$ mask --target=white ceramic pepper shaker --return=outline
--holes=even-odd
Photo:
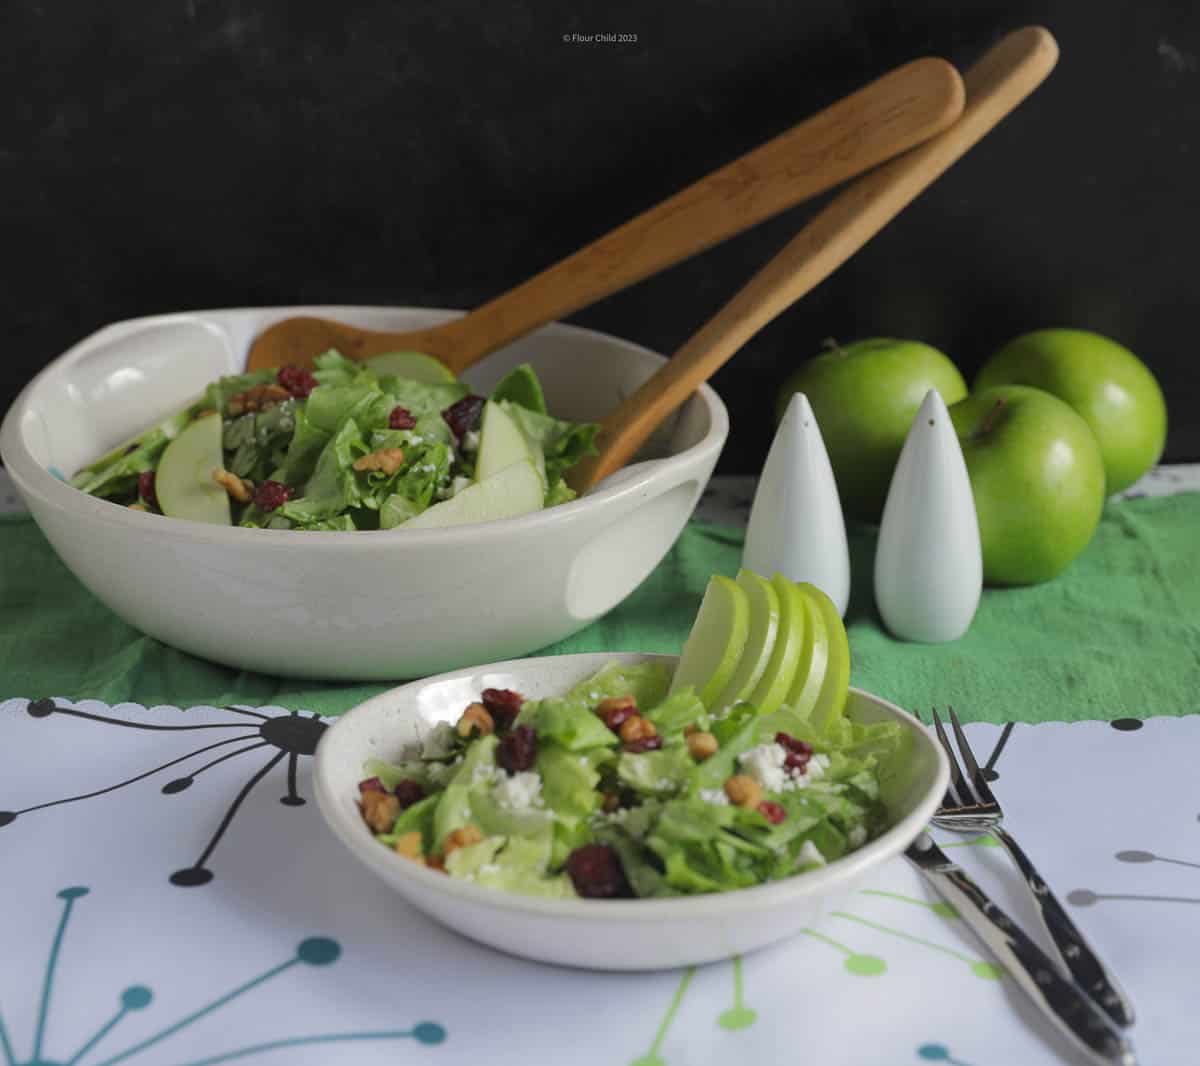
[[[874,574],[875,601],[886,628],[902,640],[938,644],[958,639],[967,631],[978,606],[982,589],[982,558],[978,523],[970,481],[957,435],[941,395],[932,388],[927,394],[907,436],[890,484],[879,535]]]
[[[809,582],[826,593],[843,616],[849,599],[850,583],[849,556],[843,513],[827,451],[811,406],[803,393],[795,393],[775,435],[757,487],[749,519],[743,556],[743,567],[769,578],[775,571],[795,582]]]

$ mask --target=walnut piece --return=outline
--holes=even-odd
[[[388,792],[369,791],[362,794],[360,802],[364,820],[372,830],[378,833],[389,832],[400,810],[398,798]]]
[[[356,460],[352,465],[353,469],[359,472],[381,470],[385,475],[390,476],[400,469],[404,461],[404,454],[403,449],[396,447],[382,449],[363,456]]]
[[[624,744],[657,736],[657,730],[654,724],[648,720],[639,716],[635,716],[625,720],[619,727],[619,735]]]
[[[259,384],[230,397],[227,403],[228,413],[232,416],[238,416],[245,413],[261,411],[290,399],[292,393],[278,384]]]
[[[254,484],[248,480],[240,478],[228,470],[218,467],[212,471],[213,481],[222,486],[232,499],[240,503],[247,503],[253,498]]]
[[[636,701],[631,695],[621,697],[611,697],[601,700],[594,709],[595,713],[604,719],[609,714],[626,710],[637,713]]]
[[[474,732],[478,732],[480,736],[487,736],[492,734],[495,728],[493,719],[482,703],[475,702],[468,705],[456,725],[456,731],[460,737],[468,737]]]
[[[740,807],[752,809],[757,808],[763,797],[763,789],[757,780],[747,775],[736,775],[729,778],[724,784],[724,790],[731,803]]]
[[[423,862],[422,849],[422,835],[420,831],[413,831],[402,834],[398,837],[394,845],[394,849],[397,854],[414,861]]]
[[[450,832],[443,842],[442,849],[443,859],[447,858],[456,850],[461,847],[467,847],[482,841],[484,837],[480,829],[472,823]]]

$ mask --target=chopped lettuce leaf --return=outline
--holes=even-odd
[[[593,423],[576,423],[557,419],[505,399],[501,404],[517,423],[526,437],[540,448],[545,458],[545,472],[547,485],[553,485],[583,457],[596,451],[595,441],[600,425]]]
[[[698,722],[707,722],[707,712],[690,685],[671,694],[664,700],[648,711],[643,712],[643,716],[653,723],[661,735],[682,733],[685,727]]]
[[[532,720],[539,742],[553,742],[572,752],[579,752],[602,745],[617,745],[618,737],[609,730],[592,710],[576,700],[551,697],[537,703],[536,710],[531,712]]]
[[[684,789],[692,777],[695,765],[685,746],[676,742],[660,749],[638,753],[621,753],[617,763],[617,778],[622,785],[641,795],[659,797],[672,795]]]
[[[439,847],[449,833],[472,822],[471,791],[478,787],[487,787],[496,768],[495,755],[498,741],[494,734],[477,740],[468,746],[462,761],[441,794],[433,820],[435,847]]]
[[[529,363],[523,363],[512,369],[496,386],[490,396],[493,401],[509,401],[537,414],[547,415],[548,411],[543,390],[535,371]]]

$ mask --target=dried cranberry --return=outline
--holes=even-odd
[[[616,732],[623,723],[630,718],[638,716],[638,711],[635,705],[629,705],[606,709],[601,714],[602,719],[609,730]]]
[[[786,809],[781,805],[771,801],[762,801],[758,806],[758,810],[767,820],[773,824],[780,824],[786,819]]]
[[[496,763],[512,775],[533,768],[537,753],[536,733],[530,725],[520,725],[500,739],[496,753]]]
[[[806,774],[807,766],[811,757],[812,756],[791,752],[786,755],[784,762],[784,767],[785,771],[793,771],[799,774]]]
[[[318,381],[309,370],[295,365],[288,365],[281,368],[277,374],[277,383],[296,398],[306,398],[318,385]]]
[[[782,731],[776,733],[774,738],[775,742],[783,747],[789,752],[807,757],[811,757],[813,750],[811,745],[788,734]]]
[[[389,413],[388,424],[390,429],[395,430],[408,430],[414,428],[416,424],[416,420],[408,409],[398,405]]]
[[[460,440],[478,425],[485,402],[484,398],[472,394],[465,397],[442,411],[442,417],[455,435]]]
[[[424,789],[420,783],[411,779],[402,779],[395,786],[394,793],[399,801],[402,810],[414,804],[423,798],[425,794]]]
[[[255,489],[253,498],[256,505],[264,512],[272,512],[292,497],[294,491],[292,488],[272,480],[267,480],[260,483]]]
[[[375,792],[386,792],[387,790],[381,780],[377,777],[371,777],[360,782],[358,786],[360,793]]]
[[[510,728],[519,713],[524,702],[524,696],[512,689],[484,689],[481,695],[481,701],[491,716],[497,729],[503,731]]]
[[[663,742],[663,737],[656,735],[654,736],[646,737],[625,743],[622,749],[628,753],[641,753],[661,749]]]
[[[156,480],[154,471],[143,471],[138,478],[138,495],[142,502],[156,510],[160,510],[156,494]]]
[[[610,847],[599,844],[588,844],[574,850],[569,855],[566,864],[566,869],[578,894],[586,898],[611,898],[629,894],[629,889],[617,855]]]

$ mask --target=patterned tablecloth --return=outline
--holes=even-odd
[[[326,829],[311,799],[310,756],[328,720],[266,709],[145,707],[16,698],[0,705],[0,1066],[209,1066],[229,1062],[374,1066],[400,1063],[649,1066],[803,1063],[1007,1066],[1078,1061],[902,859],[890,863],[814,928],[775,948],[702,968],[635,976],[567,971],[499,955],[426,920],[355,863]],[[967,727],[976,751],[992,755],[1009,824],[1131,993],[1140,1016],[1134,1037],[1143,1061],[1168,1066],[1195,1062],[1200,1016],[1186,1008],[1200,935],[1200,806],[1193,783],[1200,717],[1016,726],[1009,735],[987,723]],[[1031,932],[1036,924],[1004,854],[988,838],[938,836]],[[753,483],[718,478],[704,503],[705,518],[744,520]],[[1200,486],[1200,468],[1165,468],[1136,487],[1142,493]]]

